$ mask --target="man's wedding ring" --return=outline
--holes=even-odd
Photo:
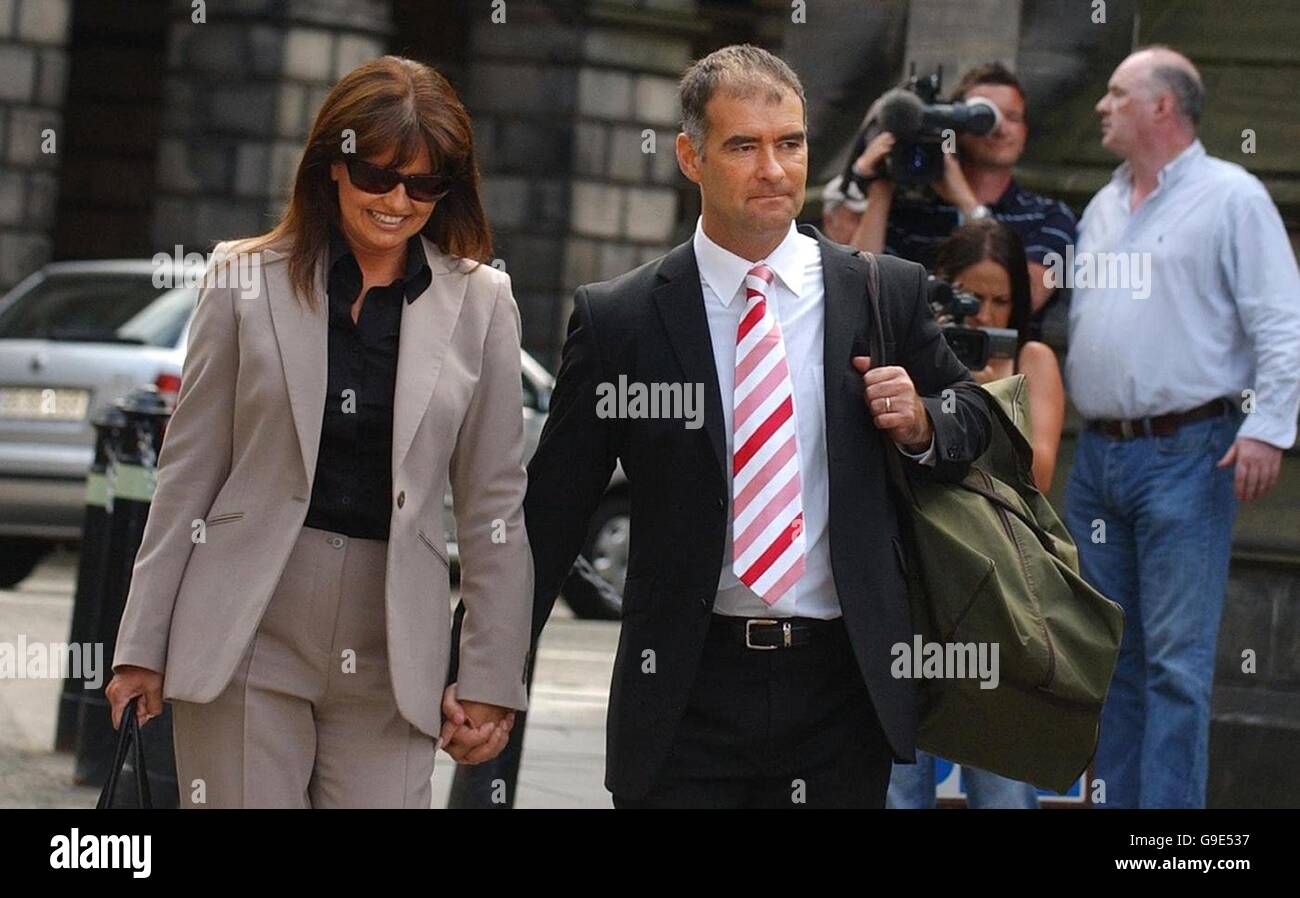
[[[892,412],[892,406],[891,397],[886,397],[885,401],[886,405],[886,412]]]

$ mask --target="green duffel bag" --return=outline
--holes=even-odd
[[[921,702],[917,747],[938,756],[1058,792],[1066,792],[1086,769],[1096,750],[1101,709],[1116,665],[1124,621],[1122,610],[1081,578],[1077,548],[1048,501],[1033,485],[1027,386],[1021,374],[985,386],[993,428],[989,447],[959,485],[905,475],[896,452],[885,452],[893,481],[902,501],[901,517],[908,550],[907,574],[914,627],[923,644],[985,646],[989,655],[997,647],[997,685],[982,689],[979,677],[919,679]],[[870,297],[879,353],[878,277],[872,277]]]

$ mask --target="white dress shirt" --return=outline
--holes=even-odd
[[[1127,162],[1118,167],[1109,183],[1091,200],[1081,221],[1076,268],[1089,253],[1149,253],[1149,284],[1112,284],[1074,288],[1070,311],[1070,340],[1065,376],[1072,399],[1084,418],[1132,419],[1186,410],[1223,396],[1243,408],[1243,390],[1254,390],[1254,406],[1237,433],[1286,449],[1295,442],[1300,401],[1300,273],[1282,221],[1264,186],[1241,166],[1208,156],[1198,140],[1160,169],[1157,188],[1131,213],[1131,169]]]
[[[825,420],[823,354],[824,314],[824,284],[820,248],[817,240],[799,233],[793,221],[785,238],[764,260],[776,275],[767,295],[768,308],[779,323],[792,383],[796,445],[800,472],[805,542],[805,571],[796,583],[771,607],[738,579],[733,570],[732,465],[727,465],[728,522],[721,573],[714,611],[719,614],[759,618],[800,617],[831,619],[842,615],[832,573],[829,545],[829,491]],[[727,459],[734,453],[733,406],[737,330],[746,306],[742,296],[745,277],[755,264],[719,246],[704,233],[701,217],[692,240],[700,275],[723,412]],[[904,453],[923,463],[935,463],[934,443],[922,454]]]

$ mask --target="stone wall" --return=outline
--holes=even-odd
[[[207,22],[193,22],[189,1],[174,0],[169,29],[162,134],[158,147],[158,168],[152,238],[155,248],[166,250],[179,242],[189,251],[207,251],[216,240],[263,232],[275,222],[287,197],[310,123],[331,85],[348,70],[385,52],[391,30],[390,5],[382,0],[256,0],[208,5]]]
[[[513,0],[504,21],[493,21],[488,10],[472,19],[467,104],[473,116],[485,181],[485,201],[502,263],[510,274],[524,322],[526,347],[549,363],[561,344],[574,289],[581,284],[612,277],[668,250],[679,230],[680,192],[686,183],[678,171],[673,146],[679,123],[676,80],[691,59],[693,2],[655,3],[653,15],[637,14],[636,4],[548,4]]]
[[[48,260],[52,250],[51,236],[57,203],[57,179],[67,67],[66,47],[70,15],[70,0],[0,0],[0,290],[6,289]]]

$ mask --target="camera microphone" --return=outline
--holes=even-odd
[[[936,74],[924,79],[911,78],[907,87],[888,90],[873,103],[851,148],[844,176],[845,183],[853,182],[865,196],[870,182],[880,176],[903,188],[928,184],[941,179],[944,170],[943,149],[953,150],[944,143],[950,133],[985,135],[994,130],[1002,119],[994,102],[982,97],[950,103],[936,103],[941,77]],[[888,132],[895,136],[895,144],[884,161],[872,173],[858,174],[852,167],[870,141],[882,132]]]
[[[917,99],[917,105],[921,112],[921,120],[924,126],[936,130],[951,128],[956,131],[979,135],[987,134],[996,127],[1000,119],[999,110],[993,102],[983,97],[974,97],[967,101],[960,101],[949,104],[939,104],[924,106]]]
[[[880,130],[890,132],[898,139],[907,139],[917,135],[922,131],[926,117],[926,106],[916,94],[908,90],[895,88],[882,95],[877,102],[874,117],[879,124]]]

